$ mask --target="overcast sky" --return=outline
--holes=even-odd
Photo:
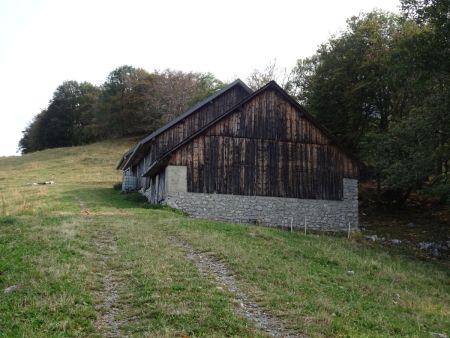
[[[126,1],[104,0],[0,0],[0,155],[15,155],[22,131],[33,117],[47,106],[56,87],[66,80],[88,81],[95,84],[101,84],[111,70],[125,64],[143,68],[149,71],[169,68],[184,71],[211,72],[224,81],[230,81],[238,77],[244,80],[255,69],[263,69],[275,58],[279,67],[291,68],[297,59],[312,55],[319,44],[324,42],[332,35],[344,29],[346,19],[361,12],[366,12],[375,8],[398,12],[399,0],[300,0],[256,1],[236,0],[218,1],[130,0]]]

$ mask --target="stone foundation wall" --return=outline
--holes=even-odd
[[[290,227],[292,219],[293,227],[303,229],[305,220],[308,229],[331,231],[347,231],[349,222],[354,231],[358,225],[358,181],[353,179],[344,179],[343,184],[344,188],[343,201],[315,200],[272,197],[196,193],[180,192],[172,192],[168,193],[163,203],[167,205],[184,211],[193,217],[229,221],[243,223],[251,223],[275,226]]]

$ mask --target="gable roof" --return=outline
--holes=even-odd
[[[158,170],[168,161],[168,156],[173,152],[192,140],[217,123],[232,113],[239,109],[245,104],[261,93],[267,90],[274,90],[300,111],[303,116],[307,119],[330,139],[331,143],[337,147],[351,159],[356,162],[359,166],[364,167],[364,164],[360,161],[338,142],[336,138],[323,126],[302,106],[279,86],[275,81],[271,81],[242,100],[226,112],[210,122],[193,134],[188,137],[176,146],[166,152],[148,168],[143,172],[142,176],[146,176]]]
[[[117,166],[117,169],[126,169],[129,165],[131,161],[136,155],[139,149],[144,145],[148,143],[162,133],[167,130],[174,126],[201,108],[212,102],[212,101],[236,86],[241,86],[249,95],[253,92],[244,82],[239,79],[237,79],[220,90],[217,91],[202,101],[198,103],[182,114],[144,138],[136,144],[136,146],[123,155]]]

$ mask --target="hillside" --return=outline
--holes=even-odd
[[[103,142],[81,147],[52,149],[21,156],[0,159],[1,204],[0,229],[0,336],[8,337],[15,336],[253,336],[282,335],[319,337],[328,336],[405,336],[430,337],[431,333],[450,333],[450,272],[442,262],[429,262],[391,253],[382,247],[370,246],[361,240],[284,231],[256,226],[190,219],[178,212],[164,208],[152,208],[137,194],[122,195],[111,187],[120,180],[120,173],[114,169],[119,156],[132,144],[132,140]],[[32,185],[44,181],[54,181],[52,185]]]

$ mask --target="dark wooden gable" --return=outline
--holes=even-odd
[[[142,140],[136,145],[131,154],[127,154],[127,157],[119,163],[119,169],[125,169],[131,166],[137,166],[141,172],[160,159],[161,156],[188,138],[215,119],[222,115],[239,102],[250,95],[252,92],[242,81],[238,79],[221,90],[215,93],[203,101],[199,103],[175,119]]]
[[[232,110],[212,123],[171,153],[167,153],[162,164],[181,165],[188,166],[188,191],[193,192],[289,197],[298,198],[340,200],[343,195],[342,178],[358,178],[359,163],[344,150],[338,146],[326,130],[322,127],[278,86],[273,82],[254,94]]]

